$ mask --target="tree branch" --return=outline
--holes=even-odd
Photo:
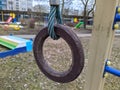
[[[84,1],[85,0],[81,0],[82,4],[85,6],[86,5]]]
[[[89,16],[89,15],[94,9],[96,4],[96,0],[95,1],[92,8],[89,10],[87,16]]]

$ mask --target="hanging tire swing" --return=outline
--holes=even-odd
[[[83,50],[82,45],[79,39],[75,33],[67,27],[59,24],[53,25],[54,31],[50,32],[49,31],[49,25],[48,23],[48,27],[46,27],[39,31],[39,32],[36,36],[34,40],[33,49],[34,56],[37,64],[40,70],[50,79],[56,82],[63,83],[71,82],[72,81],[76,79],[80,74],[84,66],[84,54]],[[57,39],[61,38],[65,40],[69,46],[71,50],[72,54],[72,63],[68,70],[67,70],[63,72],[59,72],[54,70],[49,66],[47,62],[44,58],[43,51],[43,46],[45,41],[50,35],[54,40],[56,36],[59,37],[55,39]],[[51,33],[52,35],[49,34]],[[53,34],[54,32],[54,36]]]
[[[37,35],[34,41],[34,43],[33,50],[34,54],[37,64],[42,72],[49,78],[53,80],[54,81],[58,82],[65,83],[72,81],[78,77],[82,70],[84,66],[84,56],[83,49],[81,43],[79,39],[76,35],[75,33],[74,33],[66,27],[62,25],[57,25],[56,24],[55,29],[56,34],[65,40],[69,46],[71,50],[72,54],[72,64],[71,66],[67,71],[63,72],[58,72],[52,69],[47,63],[44,59],[43,50],[43,45],[45,41],[48,37],[49,35],[47,30],[49,29],[46,27],[41,30],[40,31]]]

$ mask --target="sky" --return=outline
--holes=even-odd
[[[78,10],[79,12],[79,14],[81,14],[83,10],[83,4],[79,1],[81,0],[72,0],[72,4],[70,6],[68,1],[67,3],[66,3],[64,7],[65,8],[69,8],[71,10]],[[49,8],[50,4],[49,6],[49,0],[33,0],[34,2],[33,1],[33,6],[40,4],[41,5],[45,5],[45,8]],[[64,0],[66,1],[68,0]],[[49,9],[48,10],[49,12]]]
[[[49,5],[48,1],[50,0],[33,0],[33,6],[40,4],[42,4]]]
[[[33,0],[33,6],[40,4],[44,5],[49,6],[49,0]],[[71,7],[74,9],[79,9],[83,6],[80,6],[80,2],[77,1],[79,0],[73,0],[72,3]],[[70,5],[65,5],[68,6]],[[82,4],[81,3],[81,5],[82,5]]]
[[[76,9],[82,8],[83,6],[81,2],[79,1],[81,0],[71,0],[72,2],[71,8],[72,7]],[[40,4],[48,5],[49,7],[49,0],[33,0],[33,6]],[[93,2],[95,0],[90,0],[90,2]],[[66,0],[64,1],[68,1],[70,0]],[[63,0],[59,0],[61,1]]]

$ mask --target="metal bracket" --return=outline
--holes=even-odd
[[[57,7],[60,3],[60,0],[50,0],[50,5],[57,5]]]

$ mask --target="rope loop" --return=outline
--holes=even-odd
[[[62,19],[59,5],[51,5],[50,13],[48,19],[49,19],[48,24],[48,32],[50,37],[54,40],[58,40],[60,37],[57,35],[56,34],[54,30],[55,19],[56,17],[57,24],[62,24]]]

